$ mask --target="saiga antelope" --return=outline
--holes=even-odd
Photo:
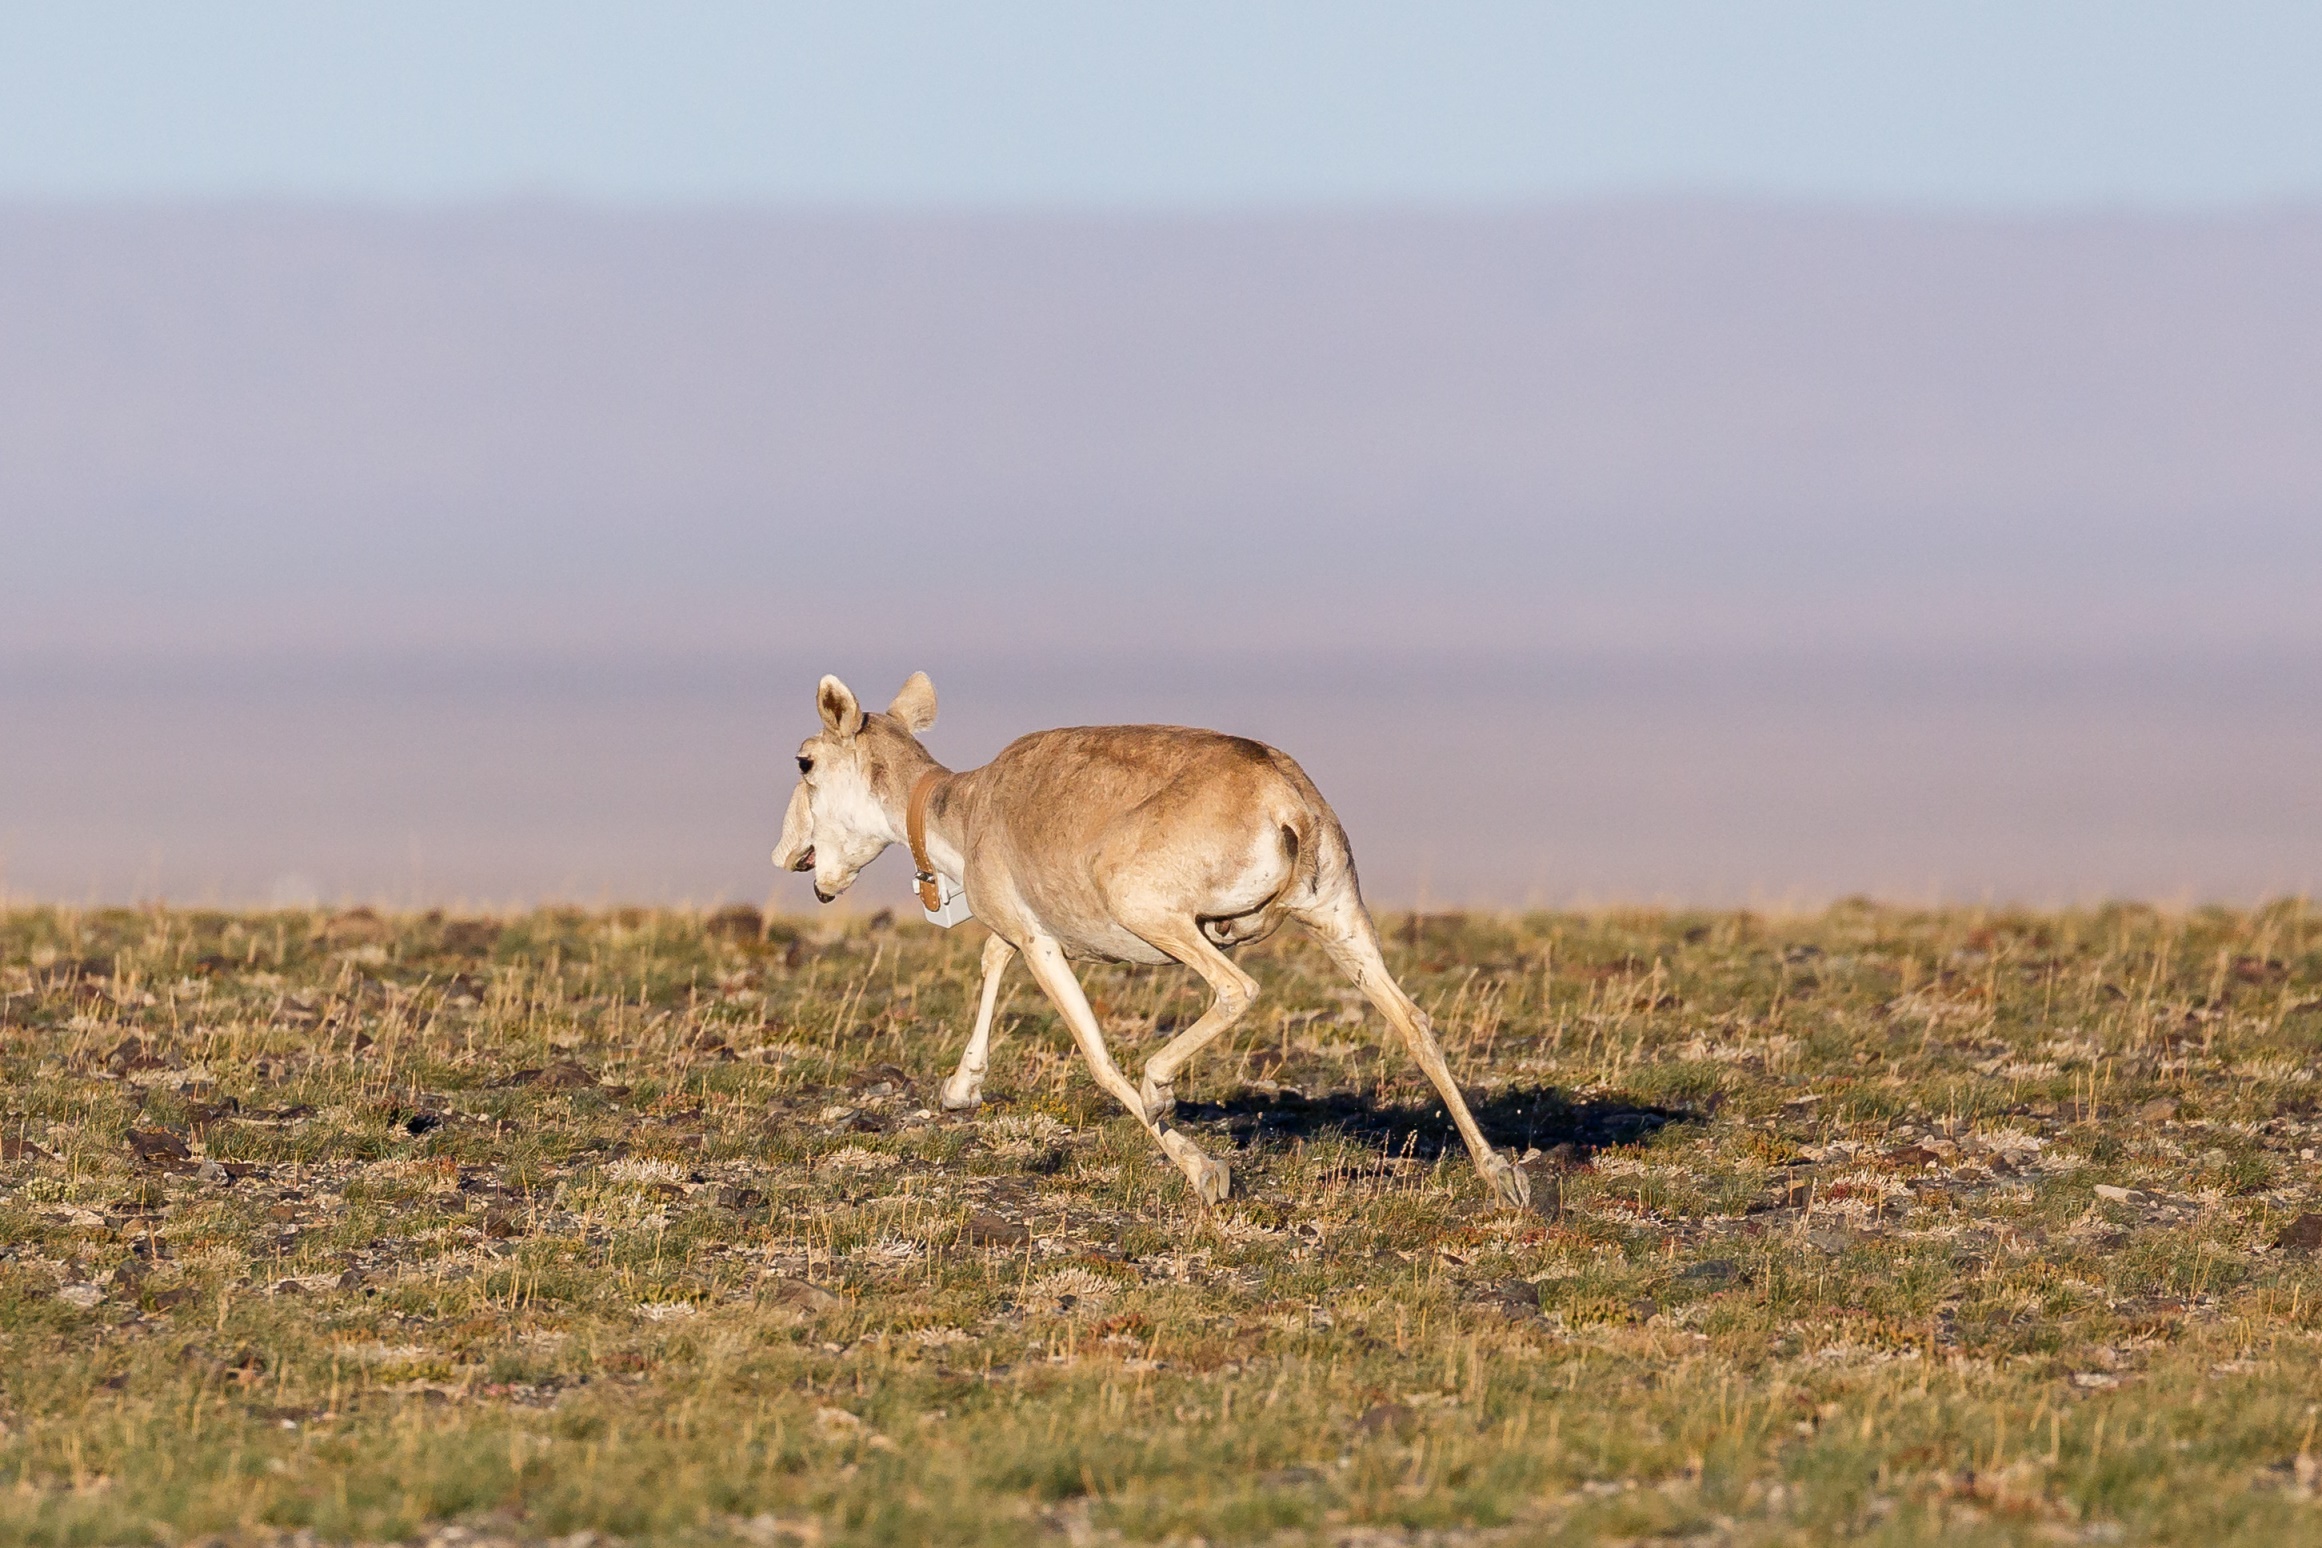
[[[1161,726],[1088,727],[1046,731],[1019,738],[983,767],[957,774],[941,767],[917,738],[936,720],[936,695],[927,675],[913,673],[884,713],[866,712],[841,680],[825,675],[816,694],[822,729],[798,748],[799,781],[786,810],[775,866],[813,873],[816,898],[829,903],[892,843],[913,849],[924,901],[933,908],[936,873],[964,887],[974,915],[989,928],[977,1020],[956,1071],[941,1088],[945,1108],[965,1111],[979,1104],[999,986],[1010,959],[1019,954],[1067,1024],[1097,1081],[1141,1122],[1206,1203],[1227,1197],[1230,1171],[1169,1124],[1178,1071],[1247,1012],[1259,985],[1221,949],[1260,940],[1289,918],[1301,923],[1394,1027],[1445,1103],[1485,1182],[1509,1205],[1529,1202],[1526,1174],[1486,1141],[1453,1079],[1427,1017],[1387,972],[1341,823],[1302,769],[1283,753],[1254,741],[1203,730]],[[1203,1015],[1150,1058],[1136,1086],[1115,1066],[1070,960],[1184,964],[1205,979],[1216,997]]]

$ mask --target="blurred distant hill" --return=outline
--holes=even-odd
[[[875,699],[924,666],[944,697],[932,747],[960,767],[1041,725],[1175,719],[1268,737],[1302,758],[1347,819],[1372,897],[1391,902],[1897,897],[2260,897],[2322,882],[2322,209],[2211,218],[1964,218],[1707,204],[1610,204],[1506,213],[1132,218],[477,210],[0,209],[0,895],[248,900],[808,897],[767,863],[816,675],[837,669]],[[903,902],[900,861],[858,897]]]
[[[1946,217],[1716,204],[1638,203],[1505,212],[1143,218],[620,212],[538,205],[416,212],[357,209],[0,209],[0,526],[13,576],[0,647],[708,649],[787,644],[1148,652],[1829,643],[2064,650],[2322,640],[2322,209],[2215,217]]]

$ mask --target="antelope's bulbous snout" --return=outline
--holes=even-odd
[[[813,841],[812,812],[807,788],[802,780],[793,790],[786,806],[779,839],[772,855],[772,862],[779,869],[797,872],[809,871],[815,863],[816,846]]]
[[[819,903],[827,905],[835,900],[837,894],[825,891],[820,884],[816,883],[812,887],[813,892]]]

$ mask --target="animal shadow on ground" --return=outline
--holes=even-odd
[[[1177,1116],[1181,1122],[1223,1126],[1239,1149],[1333,1134],[1386,1154],[1430,1160],[1462,1145],[1456,1129],[1438,1102],[1386,1103],[1373,1092],[1335,1092],[1309,1097],[1291,1089],[1274,1092],[1243,1090],[1214,1103],[1180,1100]],[[1708,1112],[1657,1105],[1616,1093],[1574,1100],[1556,1088],[1515,1086],[1470,1103],[1475,1117],[1489,1141],[1520,1153],[1535,1147],[1577,1164],[1599,1149],[1636,1143],[1671,1124],[1704,1121]]]

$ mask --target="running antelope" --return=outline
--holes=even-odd
[[[787,805],[775,866],[812,874],[816,898],[831,902],[890,844],[905,843],[913,853],[922,901],[934,911],[942,878],[963,888],[972,911],[989,929],[977,1019],[957,1069],[941,1088],[946,1109],[969,1110],[979,1104],[1000,982],[1018,953],[1066,1022],[1097,1081],[1139,1120],[1206,1203],[1227,1197],[1230,1171],[1166,1122],[1174,1111],[1173,1081],[1188,1061],[1245,1015],[1259,987],[1223,950],[1267,937],[1287,918],[1302,924],[1396,1030],[1445,1103],[1484,1180],[1504,1203],[1523,1206],[1530,1195],[1525,1173],[1486,1141],[1454,1080],[1428,1019],[1386,970],[1341,823],[1298,764],[1268,745],[1211,731],[1165,726],[1070,727],[1021,737],[983,767],[956,774],[940,766],[917,737],[936,721],[936,692],[925,673],[913,673],[884,713],[866,712],[839,678],[824,676],[816,694],[822,730],[798,748],[800,780]],[[1116,1066],[1070,964],[1073,959],[1185,965],[1204,978],[1216,996],[1205,1013],[1150,1058],[1137,1085]]]

